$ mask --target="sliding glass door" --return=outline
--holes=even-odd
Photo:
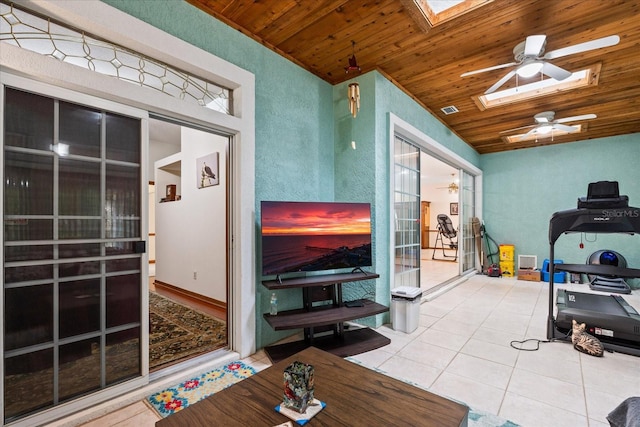
[[[467,172],[462,170],[462,184],[460,187],[460,201],[461,205],[460,216],[461,243],[460,247],[461,249],[461,255],[460,259],[462,263],[461,271],[464,272],[477,268],[476,260],[477,254],[476,242],[472,219],[476,216],[475,195],[475,177]]]
[[[420,287],[420,257],[421,253],[420,232],[420,154],[419,148],[399,136],[395,136],[394,149],[394,196],[395,262],[395,271],[394,286],[401,286]]]
[[[3,210],[4,277],[3,300],[4,423],[10,422],[32,413],[55,406],[75,398],[142,375],[142,300],[142,254],[145,248],[141,207],[141,120],[107,111],[6,87],[4,93],[3,177],[4,187]]]

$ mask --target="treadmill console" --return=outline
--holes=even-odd
[[[628,207],[628,196],[624,195],[620,196],[618,182],[616,181],[599,181],[594,183],[590,183],[588,187],[588,193],[586,197],[580,197],[578,200],[578,209],[583,208],[592,209],[607,208],[611,209]]]

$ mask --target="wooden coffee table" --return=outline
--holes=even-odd
[[[312,426],[388,426],[392,425],[423,426],[467,426],[468,407],[346,360],[313,347],[310,347],[240,382],[156,423],[157,427],[212,426],[273,426],[287,422],[289,418],[273,410],[283,399],[283,371],[293,360],[314,365],[315,397],[326,403],[326,407],[306,425]]]

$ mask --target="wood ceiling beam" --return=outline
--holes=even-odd
[[[420,5],[418,0],[400,0],[407,13],[416,24],[424,33],[428,33],[432,27],[426,10]]]

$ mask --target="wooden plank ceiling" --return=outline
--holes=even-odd
[[[207,13],[235,28],[330,83],[335,84],[357,77],[354,73],[344,73],[349,58],[354,52],[362,73],[377,70],[408,94],[481,154],[498,152],[528,147],[592,139],[640,132],[640,0],[495,0],[434,26],[425,19],[418,6],[422,0],[185,0]],[[462,73],[515,61],[513,48],[535,33],[546,35],[546,52],[611,35],[618,35],[621,41],[613,46],[557,58],[550,62],[571,72],[594,65],[600,65],[596,85],[482,110],[474,100],[512,69],[504,68],[461,78]],[[584,132],[510,143],[501,138],[511,129],[535,125],[534,114],[554,110],[556,119],[595,113],[597,118],[568,124],[581,124],[587,128]],[[452,105],[459,109],[457,113],[446,115],[440,109]],[[501,89],[515,86],[517,80],[513,77]],[[531,81],[520,78],[520,86]]]

